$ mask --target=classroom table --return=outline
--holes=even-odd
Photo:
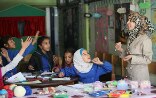
[[[68,85],[66,86],[60,86],[56,87],[56,90],[66,90],[66,91],[69,96],[68,98],[95,98],[86,93],[84,93],[82,89],[78,89],[71,86],[72,85]],[[147,94],[145,95],[131,95],[130,98],[156,98],[156,87],[151,87],[151,89],[144,89],[144,92]],[[19,98],[53,98],[53,96],[49,94],[44,95],[38,94],[36,94],[36,92],[42,90],[39,88],[34,88],[36,89],[32,89],[33,93],[32,95],[21,97]],[[104,95],[100,97],[95,97],[98,98],[108,98],[108,96],[106,95]],[[16,98],[15,96],[14,98]]]
[[[77,83],[78,79],[78,77],[70,77],[70,80],[52,80],[48,79],[44,80],[39,78],[32,78],[34,79],[30,78],[32,79],[26,79],[29,81],[34,81],[39,80],[42,82],[40,83],[32,83],[34,84],[28,83],[24,83],[20,82],[18,83],[12,83],[18,85],[19,86],[30,86],[32,88],[36,88],[51,87],[55,87],[61,85],[71,85],[75,83]],[[11,83],[5,82],[7,83],[4,84],[13,84]]]

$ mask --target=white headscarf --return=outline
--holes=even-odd
[[[74,53],[73,62],[74,62],[74,66],[79,72],[84,73],[88,73],[91,69],[93,65],[93,63],[88,63],[84,62],[84,60],[82,58],[82,54],[81,54],[84,49],[82,48],[78,50]]]

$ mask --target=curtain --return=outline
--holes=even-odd
[[[45,32],[45,17],[43,16],[29,16],[27,17],[1,17],[0,20],[0,36],[2,37],[8,35],[15,37],[20,37],[22,36],[19,31],[18,28],[18,22],[21,21],[25,22],[24,31],[24,36],[34,36],[39,29],[40,33],[40,36],[47,34]]]

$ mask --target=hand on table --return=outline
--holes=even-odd
[[[31,65],[29,65],[28,68],[30,70],[35,70],[33,66]]]
[[[64,77],[64,73],[62,72],[60,72],[58,76],[60,77]]]

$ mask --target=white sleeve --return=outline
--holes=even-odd
[[[17,54],[11,62],[5,66],[1,68],[2,72],[2,76],[7,72],[15,68],[22,59],[24,57],[22,56],[18,54]]]

